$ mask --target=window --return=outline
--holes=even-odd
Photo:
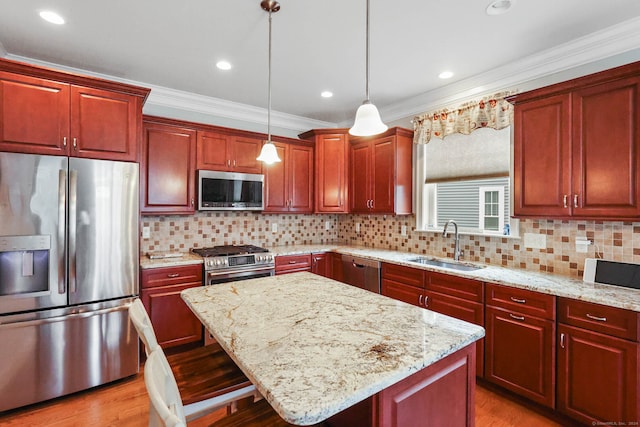
[[[472,234],[489,235],[518,235],[517,220],[510,218],[511,200],[510,153],[510,128],[497,131],[490,129],[480,129],[469,135],[456,134],[448,136],[445,140],[433,139],[426,145],[416,145],[416,182],[421,184],[416,185],[416,204],[415,208],[418,229],[441,231],[448,220],[453,219],[458,223],[461,232]]]

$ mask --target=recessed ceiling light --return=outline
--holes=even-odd
[[[448,79],[452,77],[454,75],[453,72],[449,71],[443,71],[437,76],[441,79]]]
[[[39,14],[41,18],[49,22],[54,24],[61,25],[65,23],[65,20],[58,14],[52,11],[41,11]]]
[[[513,5],[515,2],[515,0],[493,0],[487,7],[485,12],[489,15],[498,15],[506,13]]]
[[[323,91],[321,94],[322,97],[325,98],[331,98],[333,95],[333,93],[329,91]]]
[[[221,60],[216,63],[217,68],[221,70],[229,70],[232,68],[231,64],[227,61]]]

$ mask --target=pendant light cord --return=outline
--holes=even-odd
[[[269,37],[268,60],[268,132],[267,143],[271,143],[271,70],[272,66],[271,62],[272,52],[272,11],[270,8],[269,13]]]
[[[369,83],[369,78],[370,56],[369,30],[369,0],[366,0],[366,102],[368,103],[370,102]]]

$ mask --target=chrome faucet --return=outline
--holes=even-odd
[[[453,224],[454,228],[454,260],[457,262],[462,254],[462,252],[459,247],[459,241],[458,226],[455,220],[450,220],[445,223],[443,231],[443,237],[447,237],[447,228],[449,224]]]

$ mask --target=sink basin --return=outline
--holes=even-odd
[[[472,271],[484,268],[483,266],[479,266],[470,264],[453,261],[445,261],[437,259],[424,257],[416,257],[405,260],[411,262],[427,265],[457,270],[464,271]]]

